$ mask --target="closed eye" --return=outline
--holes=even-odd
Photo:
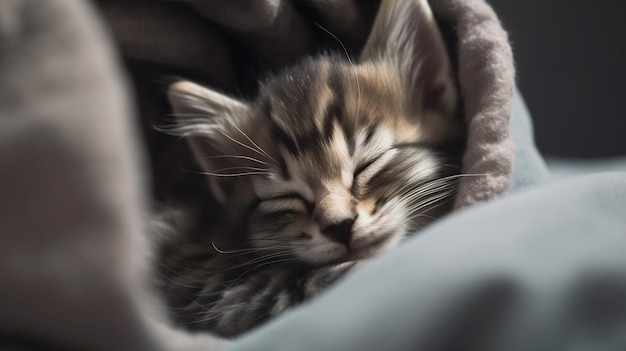
[[[277,195],[265,198],[259,199],[262,201],[285,200],[298,199],[303,201],[307,201],[303,196],[298,193],[284,193],[286,194]]]
[[[356,168],[353,174],[353,180],[351,188],[351,191],[355,196],[367,190],[366,186],[372,177],[376,177],[379,172],[383,169],[390,159],[394,157],[396,150],[392,148],[378,153],[376,156],[361,164]]]
[[[384,152],[364,163],[360,165],[354,170],[353,177],[355,179],[369,167],[381,158],[385,153]]]
[[[312,212],[314,205],[313,203],[304,198],[301,194],[297,193],[287,193],[283,194],[260,199],[260,202],[283,201],[294,201],[292,200],[300,201],[303,203],[309,212]]]

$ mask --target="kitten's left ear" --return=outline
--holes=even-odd
[[[383,0],[381,4],[373,26],[365,46],[360,57],[360,62],[373,61],[387,61],[399,69],[400,78],[404,80],[405,88],[411,98],[415,98],[422,108],[436,111],[448,116],[454,115],[457,108],[457,93],[451,65],[447,50],[431,9],[426,0]]]
[[[176,125],[166,130],[172,134],[185,137],[198,163],[205,172],[214,173],[218,170],[233,167],[232,159],[222,157],[226,155],[239,154],[245,152],[238,149],[238,143],[233,139],[240,135],[232,131],[250,114],[249,107],[246,103],[227,96],[223,94],[188,81],[181,81],[174,84],[169,88],[168,97],[170,103],[176,116]],[[227,200],[227,194],[232,194],[238,180],[243,178],[213,176],[208,178],[211,190],[218,201],[224,205]]]
[[[168,99],[177,118],[178,124],[184,131],[192,132],[194,128],[205,127],[201,130],[196,130],[196,134],[207,133],[209,136],[229,125],[227,120],[236,121],[242,116],[249,112],[249,108],[247,104],[216,91],[188,81],[179,81],[170,86],[168,93]],[[188,130],[183,129],[187,126]]]

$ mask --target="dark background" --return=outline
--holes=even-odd
[[[525,98],[533,119],[537,144],[541,152],[548,156],[573,157],[605,157],[626,155],[626,58],[626,1],[622,0],[488,0],[499,15],[512,40],[517,64],[518,84]]]

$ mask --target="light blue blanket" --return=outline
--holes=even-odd
[[[371,261],[318,299],[237,340],[228,350],[549,350],[625,350],[626,343],[626,173],[597,174],[556,181],[551,180],[546,166],[534,147],[529,117],[521,99],[516,98],[512,125],[517,148],[514,179],[509,195],[504,198],[455,214],[425,230],[398,249]]]

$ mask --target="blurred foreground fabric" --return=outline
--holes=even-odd
[[[154,152],[152,138],[160,138],[140,129],[137,115],[168,113],[158,102],[159,81],[150,86],[153,69],[160,72],[173,61],[185,71],[225,69],[206,73],[207,81],[240,82],[231,76],[242,72],[227,69],[236,57],[224,57],[219,45],[239,45],[261,65],[281,65],[309,50],[314,44],[303,41],[284,45],[294,52],[273,50],[272,31],[306,33],[297,11],[286,5],[256,9],[270,17],[282,12],[281,21],[255,21],[239,17],[247,11],[234,8],[235,17],[219,17],[208,2],[185,15],[192,20],[168,24],[192,36],[209,24],[199,18],[209,17],[213,23],[221,23],[224,36],[200,36],[197,41],[206,46],[186,46],[184,41],[173,40],[158,53],[146,38],[168,28],[160,25],[182,8],[166,1],[146,12],[151,1],[124,2],[100,1],[97,7],[70,0],[7,0],[0,2],[0,350],[109,350],[212,349],[196,342],[172,347],[143,317],[142,225],[153,188],[148,173],[155,168]],[[476,115],[488,118],[492,112],[502,124],[478,132],[505,131],[495,141],[506,155],[509,126],[507,109],[512,108],[510,134],[516,148],[508,196],[461,211],[428,228],[400,248],[371,261],[317,299],[232,342],[229,350],[626,350],[626,173],[596,174],[566,180],[554,179],[534,146],[529,116],[518,93],[511,101],[512,79],[501,91],[505,105]],[[317,19],[358,47],[362,28],[370,22],[357,16],[355,2],[311,1],[322,15]],[[100,18],[120,23],[107,27],[123,31],[130,41],[122,45],[127,56],[123,67],[108,34]],[[487,6],[480,0],[434,2],[444,14],[469,5]],[[180,52],[210,58],[217,61],[180,60]],[[485,60],[470,61],[466,74],[484,68]],[[464,25],[483,23],[490,18],[476,17]],[[338,20],[337,13],[345,14],[350,24]],[[255,34],[237,40],[246,29]],[[143,4],[136,13],[127,8]]]

